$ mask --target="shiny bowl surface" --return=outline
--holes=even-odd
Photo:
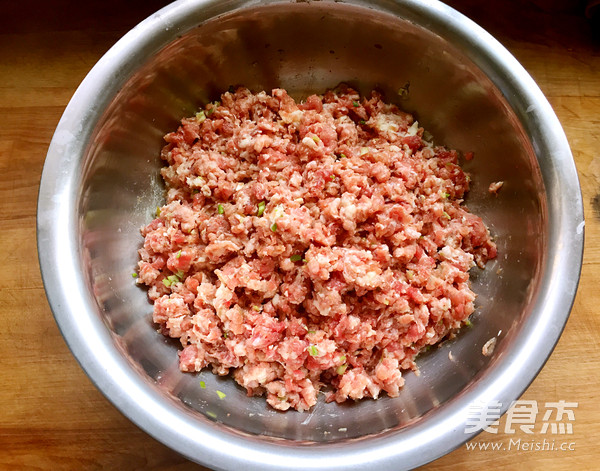
[[[50,145],[40,187],[38,214],[38,243],[40,262],[47,295],[59,327],[75,356],[99,389],[130,419],[154,437],[193,460],[216,469],[273,470],[396,470],[413,468],[449,452],[476,434],[468,428],[472,404],[500,402],[504,412],[534,379],[553,349],[569,316],[581,269],[584,224],[580,190],[574,163],[563,130],[543,94],[518,62],[493,38],[474,23],[444,4],[427,0],[303,1],[188,0],[172,3],[140,24],[123,38],[94,66],[69,103]],[[152,305],[132,277],[142,241],[138,228],[149,222],[163,199],[159,156],[163,135],[232,85],[244,85],[256,91],[282,87],[298,98],[347,82],[366,94],[377,86],[389,99],[414,114],[436,142],[476,156],[464,165],[474,182],[466,204],[483,218],[497,241],[499,256],[483,270],[472,269],[473,290],[478,294],[472,327],[418,358],[421,376],[408,372],[400,397],[341,404],[320,402],[310,412],[277,412],[267,407],[263,398],[249,398],[232,379],[216,377],[207,370],[195,375],[178,372],[176,343],[161,336],[151,321]],[[500,180],[506,183],[496,198],[488,193],[488,184]],[[481,347],[492,338],[497,338],[493,355],[483,356]],[[224,401],[215,394],[217,389],[226,393]],[[408,96],[396,93],[408,85]]]

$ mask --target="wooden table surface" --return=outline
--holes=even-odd
[[[63,110],[82,79],[104,52],[130,28],[168,2],[156,0],[52,1],[0,1],[0,247],[5,248],[0,277],[0,469],[73,470],[176,470],[201,469],[139,430],[106,400],[82,371],[64,343],[47,304],[37,262],[35,228],[37,189],[47,148]],[[511,449],[499,450],[468,450],[465,446],[426,466],[425,470],[477,470],[485,468],[511,470],[600,470],[600,452],[596,442],[600,437],[600,335],[600,49],[580,8],[562,9],[566,1],[522,0],[501,1],[457,0],[448,2],[480,24],[500,40],[530,72],[548,98],[563,125],[572,148],[582,186],[586,220],[585,257],[578,294],[566,329],[546,366],[522,398],[537,402],[542,412],[545,402],[559,401],[576,402],[572,435],[506,434],[502,419],[499,434],[481,433],[471,444],[501,443],[506,449],[517,438],[534,443],[550,437],[557,445],[567,440],[572,450],[559,451]]]

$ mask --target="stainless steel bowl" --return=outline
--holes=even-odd
[[[564,327],[575,295],[581,266],[584,224],[579,184],[568,144],[554,112],[532,79],[502,46],[473,22],[441,3],[426,0],[320,1],[189,0],[173,3],[134,28],[101,59],[78,88],[61,119],[49,149],[40,187],[38,215],[38,245],[43,279],[53,312],[70,349],[97,386],[123,413],[151,435],[191,459],[216,469],[275,470],[395,470],[412,468],[446,454],[474,435],[465,431],[471,403],[501,401],[503,410],[525,390],[548,358]],[[177,345],[157,333],[151,321],[151,304],[132,278],[142,240],[138,231],[164,199],[159,177],[161,137],[185,117],[232,85],[243,84],[255,90],[284,87],[298,97],[327,89],[345,81],[366,92],[377,86],[408,111],[412,111],[437,142],[464,151],[474,151],[476,158],[465,165],[475,182],[467,204],[487,222],[498,243],[499,257],[483,270],[473,269],[473,286],[478,295],[473,327],[418,359],[422,375],[408,374],[400,396],[340,405],[321,402],[311,411],[279,413],[267,408],[263,398],[250,398],[230,379],[217,378],[209,372],[182,375],[177,368]],[[497,198],[486,192],[489,183],[500,180],[506,182]],[[482,346],[493,336],[498,340],[492,356],[482,356]],[[410,82],[408,98],[399,96],[396,91]],[[216,388],[228,395],[223,401],[215,394]]]

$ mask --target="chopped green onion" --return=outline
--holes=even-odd
[[[308,260],[305,258],[303,258],[302,261],[303,263],[307,263]]]
[[[320,142],[320,138],[317,136],[313,136],[312,139],[313,139],[315,143],[319,143]]]
[[[313,334],[317,331],[313,330],[308,330],[307,333],[309,334]]]
[[[336,177],[333,173],[330,177],[331,180],[335,180]]]
[[[361,104],[357,101],[353,101],[352,103],[354,107],[359,107],[360,105]]]
[[[317,356],[319,352],[318,351],[317,347],[314,345],[310,345],[308,348],[308,352],[310,356]]]
[[[183,250],[179,250],[177,254],[176,255],[176,259],[179,259],[181,257],[182,251]]]
[[[336,372],[339,375],[343,375],[345,372],[348,366],[347,364],[342,364],[337,367]]]
[[[446,192],[445,191],[442,195],[443,198],[446,199],[450,196],[450,194]]]
[[[224,214],[224,209],[222,205],[220,204],[218,204],[217,207],[218,214]]]
[[[185,274],[183,270],[178,270],[176,274],[175,275],[176,278],[180,280],[184,280],[183,279],[185,275]]]
[[[228,332],[226,331],[223,332],[223,336],[226,340],[228,337]]]
[[[171,282],[168,277],[162,280],[164,286],[168,288],[169,287],[171,286]]]
[[[253,305],[252,308],[254,311],[259,312],[261,311],[261,307],[256,305]]]
[[[399,89],[397,93],[403,99],[408,97],[409,92],[410,82],[407,82],[404,86]]]
[[[387,299],[382,302],[387,306],[389,306],[390,303],[389,300],[388,301]]]
[[[133,274],[132,272],[132,277],[135,278],[139,277],[138,276],[138,274],[134,272]]]
[[[272,232],[276,232],[277,230],[277,224],[275,223],[273,223],[270,228]]]
[[[341,153],[340,156],[340,158],[346,158],[346,155],[343,153]]]
[[[208,411],[207,410],[206,415],[207,415],[212,418],[215,419],[217,419],[217,415],[214,412]]]
[[[199,123],[201,123],[206,120],[206,115],[204,111],[199,111],[201,112],[196,113],[196,119],[197,119]]]
[[[216,394],[218,395],[219,399],[223,400],[226,396],[226,394],[219,390],[216,390]]]
[[[412,280],[414,277],[414,272],[411,270],[407,270],[406,275],[409,280]]]
[[[343,363],[346,361],[346,355],[340,355],[342,356],[338,357],[338,361],[339,361]]]
[[[302,258],[303,257],[299,254],[294,254],[296,255],[292,255],[290,258],[291,261],[294,262],[300,261]]]
[[[214,101],[216,102],[212,103],[212,107],[206,111],[206,115],[209,116],[216,111],[217,107],[220,106],[220,102],[218,101]]]
[[[204,389],[206,388],[206,384],[204,380],[203,382],[202,379],[199,383],[201,388]]]
[[[161,211],[160,207],[157,206],[156,209],[156,217],[160,217],[161,213]]]
[[[359,124],[364,125],[366,124],[366,121],[363,119],[362,118],[359,122]]]
[[[451,216],[445,211],[443,211],[443,215],[449,220],[451,219]]]
[[[465,326],[470,327],[472,326],[472,323],[468,318],[465,322]]]
[[[262,216],[265,210],[266,203],[264,202],[266,201],[262,201],[258,203],[258,209],[257,216],[260,217]]]

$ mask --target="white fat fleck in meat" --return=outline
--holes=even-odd
[[[373,121],[373,126],[383,135],[388,138],[394,138],[406,129],[407,124],[405,116],[399,115],[392,113],[379,113]]]
[[[413,136],[417,134],[419,129],[419,124],[416,120],[407,130],[407,134],[410,136]]]
[[[310,137],[304,137],[302,140],[302,144],[303,144],[313,150],[317,150],[319,147],[318,142],[314,139]]]
[[[494,350],[496,345],[497,339],[496,337],[492,337],[486,342],[482,348],[482,354],[485,356],[491,356]]]
[[[201,176],[197,176],[195,177],[188,177],[186,178],[186,182],[190,187],[194,188],[198,188],[202,187],[205,183],[205,181]]]
[[[252,136],[245,136],[239,140],[237,144],[240,149],[245,149],[249,147],[253,144],[253,140]]]
[[[297,126],[301,123],[303,116],[303,111],[297,109],[291,112],[280,111],[279,113],[284,123],[291,124]]]

